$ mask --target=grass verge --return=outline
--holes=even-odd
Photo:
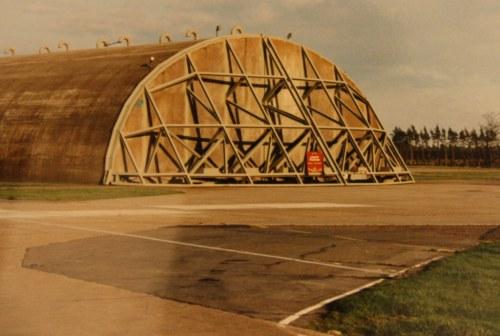
[[[164,188],[131,187],[109,186],[84,186],[62,185],[48,185],[10,184],[2,184],[0,187],[0,199],[15,200],[57,201],[78,201],[121,198],[138,197],[165,195],[179,193],[170,189]]]
[[[484,243],[472,249],[434,263],[418,274],[403,279],[389,280],[375,287],[329,305],[320,320],[313,322],[313,328],[325,332],[329,330],[339,330],[345,335],[423,335],[455,336],[462,335],[473,336],[500,335],[500,241],[492,243]]]
[[[471,182],[493,184],[500,184],[500,169],[494,168],[471,168],[449,167],[411,167],[410,169],[417,182],[437,182],[444,181],[467,182],[467,183]]]

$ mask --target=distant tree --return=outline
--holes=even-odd
[[[469,133],[470,137],[470,140],[473,145],[474,143],[474,147],[478,147],[479,145],[479,135],[478,135],[476,130],[474,129]]]
[[[420,137],[422,142],[425,147],[428,147],[429,143],[429,141],[431,138],[428,131],[426,127],[424,126],[423,130],[420,133]]]
[[[429,142],[431,138],[428,131],[426,127],[424,125],[424,128],[420,131],[419,135],[420,141],[422,145],[421,155],[421,159],[422,159],[424,164],[428,164],[429,158]]]
[[[498,113],[491,112],[483,115],[484,123],[481,127],[484,131],[484,140],[487,147],[489,147],[490,143],[496,141],[498,136],[500,132],[500,114]]]
[[[484,126],[483,128],[481,125],[480,130],[478,138],[480,144],[482,145],[486,145],[486,138]]]
[[[420,133],[419,133],[414,125],[411,125],[411,129],[413,145],[416,146],[420,146],[421,139],[420,138]]]
[[[412,127],[406,129],[408,130],[405,131],[405,135],[408,143],[411,144],[413,141],[413,134],[411,128]]]
[[[463,129],[462,131],[461,129],[458,135],[458,144],[463,147],[465,147],[467,142],[466,129]]]
[[[448,134],[447,139],[448,137],[448,142],[452,145],[456,145],[458,140],[458,133],[455,131],[450,127],[449,129],[448,127]]]
[[[414,148],[416,140],[415,137],[414,131],[414,126],[412,125],[411,127],[407,129],[406,133],[407,143],[408,141],[409,158],[410,164],[414,164]]]
[[[447,133],[444,127],[443,129],[442,127],[441,132],[441,143],[446,143],[447,139]]]
[[[439,126],[437,125],[436,125],[433,132],[431,129],[431,135],[433,140],[433,144],[435,147],[439,147],[441,143],[441,130]]]
[[[491,167],[494,160],[493,151],[491,147],[492,143],[496,142],[498,135],[500,131],[500,116],[498,113],[490,112],[482,116],[485,122],[481,127],[482,130],[484,130],[484,142],[486,147],[485,150],[485,161],[487,166]]]
[[[467,166],[469,161],[469,155],[467,146],[468,142],[468,132],[466,128],[465,128],[461,130],[460,131],[458,135],[458,144],[460,148],[462,163],[465,166]]]
[[[391,135],[393,140],[403,157],[411,164],[454,165],[459,165],[468,166],[472,165],[479,166],[500,166],[500,113],[489,113],[484,115],[483,114],[484,122],[479,128],[473,129],[464,128],[460,130],[456,130],[450,127],[445,128],[438,125],[428,130],[426,126],[419,130],[414,125],[410,125],[406,130],[397,126],[393,130]]]
[[[399,127],[396,126],[392,132],[392,139],[394,143],[398,145],[402,145],[408,142],[408,140],[405,131],[404,131]]]
[[[449,128],[447,132],[447,140],[448,140],[450,144],[455,145],[457,145],[456,144],[458,140],[458,133],[451,128]]]
[[[402,156],[406,158],[408,157],[407,153],[408,153],[409,142],[407,137],[406,132],[399,127],[396,126],[393,130],[391,135],[392,137],[393,142],[397,147]]]
[[[447,132],[447,138],[449,146],[449,148],[451,156],[451,165],[455,165],[456,155],[456,146],[458,139],[458,133],[455,131],[450,127]]]
[[[469,147],[471,147],[472,141],[472,139],[471,134],[467,128],[464,128],[464,132],[465,140],[464,146],[465,144]]]

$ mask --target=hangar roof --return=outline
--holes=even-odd
[[[153,45],[106,48],[64,52],[28,56],[0,57],[0,179],[4,180],[71,181],[78,180],[82,182],[97,183],[102,179],[102,167],[108,142],[115,122],[125,101],[137,85],[154,67],[178,52],[201,41],[202,40]],[[150,56],[156,59],[150,65]]]

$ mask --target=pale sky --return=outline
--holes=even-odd
[[[156,43],[160,32],[169,32],[176,40],[183,40],[187,28],[197,29],[201,37],[214,37],[216,25],[221,25],[223,32],[228,33],[233,24],[241,24],[247,33],[260,33],[284,37],[289,32],[293,32],[293,40],[321,53],[347,71],[368,97],[386,128],[391,129],[395,125],[406,127],[410,125],[433,127],[437,123],[444,127],[477,127],[482,121],[481,114],[500,111],[500,0],[415,0],[411,1],[397,0],[275,0],[271,1],[247,0],[138,0],[0,0],[0,51],[14,46],[19,54],[36,53],[43,44],[55,49],[60,39],[70,42],[72,48],[94,48],[97,38],[115,39],[124,34],[132,36],[134,44]]]

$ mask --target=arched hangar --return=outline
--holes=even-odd
[[[246,184],[274,183],[301,184],[319,183],[344,185],[366,183],[413,183],[412,176],[366,97],[345,72],[326,58],[302,45],[283,39],[258,35],[239,34],[209,39],[161,44],[62,52],[31,56],[4,57],[0,60],[0,179],[4,181],[24,181],[123,184],[199,184],[203,183]]]

